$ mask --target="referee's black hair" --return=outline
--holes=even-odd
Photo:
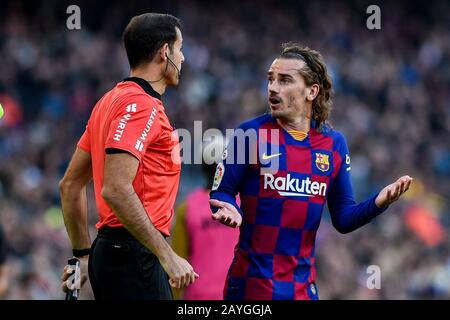
[[[181,29],[181,24],[179,19],[169,14],[150,13],[146,13],[141,15],[133,17],[125,29],[123,35],[123,39],[130,66],[133,69],[152,60],[159,49],[167,42],[172,53],[173,49],[173,45],[176,40],[176,27]]]

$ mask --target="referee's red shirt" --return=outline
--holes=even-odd
[[[129,153],[136,157],[140,163],[133,185],[136,192],[143,204],[149,217],[154,225],[159,231],[168,236],[173,215],[173,208],[178,188],[181,169],[178,136],[171,126],[165,111],[160,95],[144,80],[135,77],[125,79],[108,92],[98,101],[93,110],[85,131],[77,146],[91,154],[96,202],[99,215],[99,222],[95,225],[99,229],[104,226],[117,227],[122,226],[117,217],[101,196],[103,181],[105,157],[106,153],[118,149]]]

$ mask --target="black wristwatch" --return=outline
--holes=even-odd
[[[84,249],[72,249],[73,255],[74,257],[78,258],[83,257],[89,255],[90,255],[90,248],[86,248]]]

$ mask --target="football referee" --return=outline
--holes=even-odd
[[[172,159],[172,155],[179,157],[178,138],[166,114],[161,98],[168,86],[176,86],[179,81],[180,71],[184,58],[182,51],[182,37],[179,18],[166,14],[147,13],[132,18],[124,32],[123,39],[132,74],[118,84],[97,102],[65,174],[60,183],[60,190],[65,224],[73,249],[73,255],[81,259],[81,285],[89,278],[96,299],[172,299],[171,287],[182,288],[194,282],[198,276],[189,263],[174,252],[166,240],[173,216],[173,207],[178,189],[181,167],[179,159]],[[98,234],[92,245],[88,234],[86,185],[93,178],[99,219],[97,224]],[[70,267],[66,265],[62,276],[64,292],[68,290],[68,280],[71,273]]]

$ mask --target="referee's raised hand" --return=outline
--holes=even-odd
[[[183,288],[195,282],[195,281],[199,276],[194,270],[192,266],[188,262],[188,261],[182,258],[172,251],[166,259],[160,259],[160,263],[169,276],[169,284],[174,288]]]

